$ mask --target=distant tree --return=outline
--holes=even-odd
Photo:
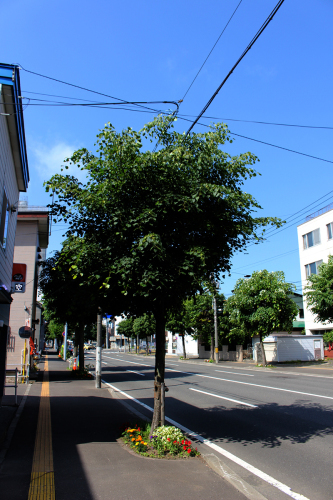
[[[54,256],[47,259],[42,263],[42,268],[39,277],[39,286],[43,294],[43,299],[47,312],[47,318],[63,325],[67,322],[71,330],[75,331],[75,344],[79,350],[80,361],[79,366],[80,371],[84,371],[84,329],[86,324],[91,324],[96,321],[98,305],[105,300],[103,294],[93,285],[88,286],[83,282],[84,276],[83,272],[78,272],[78,268],[62,258],[62,252],[56,252]],[[66,248],[66,242],[62,251]]]
[[[263,338],[267,336],[274,331],[292,331],[293,325],[293,321],[296,317],[298,313],[298,308],[295,303],[290,297],[295,289],[294,285],[285,282],[284,273],[280,271],[276,272],[263,271],[255,271],[249,279],[239,279],[235,286],[233,294],[225,303],[225,312],[228,316],[232,327],[230,332],[230,336],[234,335],[246,337],[249,333],[252,336],[259,335],[262,350],[264,358],[263,362],[266,365],[265,355],[262,342]]]
[[[137,337],[146,339],[146,350],[148,355],[148,337],[155,335],[156,331],[156,322],[154,316],[151,314],[145,314],[138,317],[133,321],[133,329],[134,333]]]
[[[305,295],[307,304],[312,313],[316,316],[315,321],[324,323],[333,322],[333,256],[330,255],[327,263],[322,263],[319,267],[318,274],[312,274],[308,277]],[[333,335],[330,335],[328,331],[325,336],[325,341],[333,341]],[[326,339],[332,338],[331,340],[326,340]]]
[[[117,133],[110,123],[98,135],[96,155],[85,149],[77,150],[68,161],[87,173],[87,180],[84,185],[71,175],[54,175],[47,183],[47,188],[58,195],[52,206],[53,221],[65,220],[68,225],[67,235],[82,239],[82,248],[74,252],[69,246],[69,259],[78,269],[89,268],[86,283],[95,283],[98,289],[109,290],[118,301],[122,299],[123,309],[136,316],[152,311],[156,321],[155,391],[152,430],[161,423],[161,385],[164,381],[165,363],[165,325],[168,311],[180,306],[185,297],[193,295],[199,290],[202,282],[230,270],[230,260],[234,253],[243,250],[250,241],[261,241],[263,237],[262,228],[268,225],[281,226],[281,221],[274,218],[253,216],[261,207],[249,193],[241,190],[245,181],[257,175],[253,167],[257,158],[250,152],[231,157],[220,148],[227,141],[232,142],[225,125],[217,124],[205,133],[184,134],[173,131],[173,117],[157,117],[138,133],[130,128]],[[146,149],[147,140],[159,146],[152,152]]]

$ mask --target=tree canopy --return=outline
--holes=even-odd
[[[254,272],[250,278],[246,279],[242,278],[237,281],[235,287],[233,294],[225,303],[225,312],[229,317],[232,328],[229,334],[235,333],[238,337],[242,334],[245,335],[259,335],[261,339],[267,336],[274,331],[292,331],[293,325],[293,321],[298,313],[298,308],[291,296],[295,288],[294,285],[285,282],[283,271],[271,272],[264,270]]]
[[[322,263],[319,267],[318,274],[311,274],[308,278],[305,295],[307,304],[312,313],[316,316],[316,321],[325,323],[329,322],[333,322],[333,256],[330,255],[327,263]]]
[[[87,173],[87,182],[83,184],[73,176],[56,174],[46,184],[47,190],[55,190],[57,197],[52,207],[53,221],[67,221],[69,243],[62,254],[71,264],[71,269],[86,269],[83,279],[88,283],[95,283],[113,296],[112,303],[133,314],[153,313],[156,320],[157,345],[155,375],[155,388],[153,428],[158,425],[160,412],[160,390],[164,377],[165,356],[164,349],[166,311],[180,306],[186,296],[194,295],[202,287],[202,283],[230,270],[230,260],[234,253],[243,250],[250,241],[263,239],[262,227],[272,224],[278,227],[282,221],[269,217],[257,217],[252,214],[262,208],[250,194],[242,190],[243,182],[257,175],[253,167],[257,158],[249,152],[232,157],[221,150],[221,145],[230,140],[226,125],[216,124],[206,133],[181,134],[173,130],[173,117],[157,117],[138,133],[130,128],[117,133],[110,123],[97,135],[97,151],[95,155],[86,149],[79,149],[66,162],[76,165]],[[147,140],[158,144],[157,150],[150,151],[143,148]]]

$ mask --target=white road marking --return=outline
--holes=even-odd
[[[153,365],[149,365],[141,363],[134,362],[126,360],[121,360],[122,361],[126,363],[134,364],[142,366],[147,366],[151,368],[153,368]],[[114,358],[108,356],[109,359],[111,359],[119,361],[120,359]]]
[[[108,365],[108,363],[102,361],[102,364]]]
[[[333,400],[333,397],[298,391],[293,390],[274,387],[246,382],[237,381],[233,380],[216,377],[205,375],[200,374],[191,372],[187,372],[178,370],[170,369],[169,368],[166,370],[171,371],[178,372],[205,378],[213,379],[227,382],[245,385],[248,385],[256,387],[266,388],[268,389],[280,391],[292,393],[309,396],[327,399]]]
[[[255,467],[236,456],[209,440],[185,427],[170,418],[166,417],[165,419],[170,423],[182,430],[199,441],[213,449],[230,460],[231,460],[247,470],[292,498],[296,500],[311,500],[306,497],[298,493],[292,491],[291,488],[277,480]],[[114,386],[102,380],[102,382],[121,394],[142,406],[153,413],[153,408],[150,407],[137,399]]]
[[[216,372],[225,373],[234,374],[244,376],[248,376],[252,377],[255,375],[249,374],[234,372],[232,372],[220,370],[215,370]]]
[[[254,408],[258,408],[258,406],[247,403],[237,400],[225,397],[223,397],[219,395],[203,391],[193,388],[189,388],[189,390],[195,391],[201,393],[212,396],[218,398],[226,400]]]
[[[253,371],[259,373],[264,373],[270,375],[283,375],[302,376],[318,378],[322,378],[333,379],[333,375],[321,375],[305,373],[294,372],[284,371],[280,370],[276,371],[274,369],[254,368],[237,367],[237,370]],[[228,368],[232,369],[234,368],[230,367]]]
[[[145,375],[135,371],[129,370],[125,370],[128,372],[134,373],[141,376],[145,376]]]
[[[166,362],[166,364],[170,365],[179,366],[178,364]]]

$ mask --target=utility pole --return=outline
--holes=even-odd
[[[213,304],[214,312],[214,321],[215,341],[215,361],[218,365],[219,361],[219,356],[218,337],[218,333],[217,314],[217,306],[216,295],[214,294]]]
[[[68,329],[68,325],[66,321],[65,325],[64,338],[64,343],[63,358],[66,362],[67,356],[67,343]]]
[[[95,369],[96,383],[96,387],[97,389],[101,388],[101,368],[102,336],[102,313],[101,308],[98,308],[97,321],[97,336],[96,357],[96,365]]]

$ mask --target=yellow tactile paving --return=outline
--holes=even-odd
[[[48,361],[46,357],[40,403],[35,443],[35,447],[33,461],[28,500],[55,500],[55,491],[53,461],[52,439],[50,402],[49,393],[49,384]]]

